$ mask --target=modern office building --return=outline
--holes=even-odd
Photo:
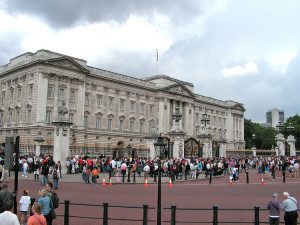
[[[70,154],[78,154],[87,151],[95,155],[103,154],[125,156],[134,150],[137,155],[148,156],[147,137],[152,131],[163,133],[167,144],[167,154],[172,157],[172,149],[173,141],[170,135],[174,113],[180,114],[184,133],[184,156],[190,156],[201,155],[201,149],[203,145],[201,134],[207,133],[211,135],[214,155],[218,155],[219,142],[225,143],[227,151],[236,151],[244,149],[244,109],[243,104],[230,100],[224,101],[194,93],[194,84],[164,75],[158,75],[142,79],[116,73],[89,66],[85,60],[45,50],[40,50],[34,53],[28,52],[14,58],[7,64],[0,67],[0,142],[4,141],[6,136],[21,136],[21,151],[34,152],[37,139],[43,138],[44,142],[41,143],[41,153],[53,153],[53,138],[55,131],[55,127],[52,122],[58,120],[58,108],[65,103],[69,121],[73,123],[70,133]]]
[[[285,119],[284,118],[284,110],[278,110],[277,108],[273,108],[275,109],[269,110],[266,114],[266,123],[273,127],[273,128],[277,128],[275,127],[278,126],[279,123],[283,124]]]

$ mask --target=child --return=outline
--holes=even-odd
[[[85,182],[86,184],[90,184],[90,174],[91,172],[89,168],[86,168],[86,173]]]
[[[21,220],[21,224],[26,224],[28,212],[29,206],[31,202],[30,197],[29,195],[28,197],[28,191],[29,190],[25,189],[24,188],[23,195],[20,200],[20,212]]]

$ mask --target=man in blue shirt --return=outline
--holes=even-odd
[[[290,196],[288,192],[283,192],[283,196],[284,200],[281,204],[281,208],[285,211],[284,220],[286,225],[296,225],[297,223],[298,214],[297,211],[297,200],[293,197]]]

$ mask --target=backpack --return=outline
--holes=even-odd
[[[52,195],[52,199],[51,197],[54,209],[58,208],[59,204],[59,198],[56,192],[53,192]]]
[[[7,192],[8,191],[6,191],[4,196],[2,197],[0,197],[0,213],[3,213],[5,210],[6,206],[4,200],[6,196]]]

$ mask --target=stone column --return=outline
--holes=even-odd
[[[212,158],[212,140],[210,139],[206,139],[208,140],[205,140],[203,147],[203,157],[205,158],[210,157],[208,158]]]
[[[36,142],[35,154],[38,158],[40,156],[41,148],[41,143],[40,142]]]
[[[284,137],[280,132],[277,136],[276,134],[276,139],[275,139],[277,143],[277,145],[279,152],[279,156],[285,156],[285,139]]]
[[[295,136],[289,135],[287,139],[288,140],[286,140],[290,147],[290,156],[296,156],[295,143],[296,141],[294,137]]]
[[[275,147],[275,155],[278,156],[279,156],[279,151],[278,147]]]
[[[254,147],[252,147],[252,152],[253,156],[256,156],[256,148]]]
[[[62,173],[66,173],[67,172],[66,163],[66,159],[70,154],[69,144],[70,136],[70,126],[74,123],[68,122],[53,122],[51,123],[55,125],[54,132],[54,144],[53,159],[56,164],[59,160],[60,161],[62,166]]]
[[[150,150],[150,158],[153,159],[155,158],[155,150],[154,143],[155,143],[157,139],[148,139],[147,142],[147,146]]]
[[[173,142],[173,157],[179,159],[184,158],[184,139],[185,133],[177,132],[172,132],[171,131],[170,136]]]
[[[226,146],[225,148],[226,144],[227,143],[220,143],[219,151],[221,151],[219,153],[220,157],[226,157]]]

